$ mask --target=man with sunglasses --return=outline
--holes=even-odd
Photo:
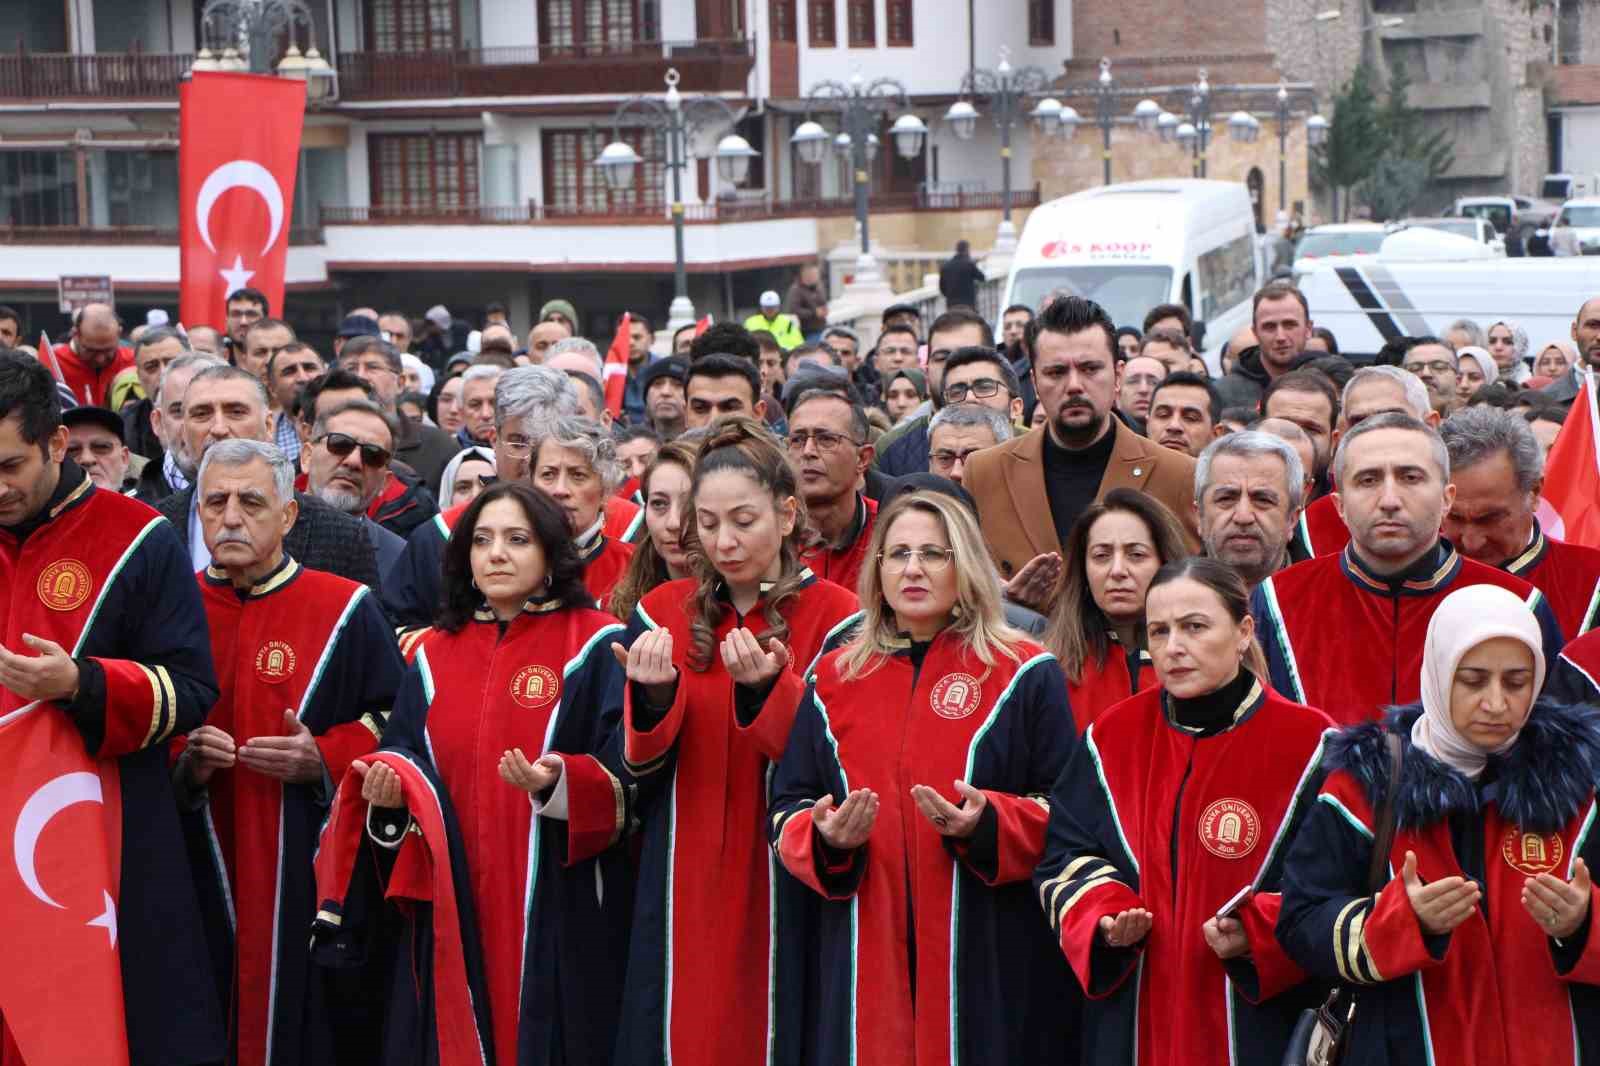
[[[386,575],[405,549],[405,536],[437,511],[430,496],[425,506],[408,507],[405,517],[409,519],[404,535],[374,516],[374,504],[379,504],[392,486],[399,490],[396,496],[413,496],[421,489],[406,485],[390,471],[396,429],[393,417],[372,401],[361,399],[342,402],[318,414],[313,425],[307,464],[307,490],[325,503],[359,520],[376,553],[380,575]]]
[[[862,406],[845,390],[838,388],[817,388],[802,392],[793,402],[789,416],[788,453],[808,515],[816,529],[817,539],[802,552],[801,558],[816,576],[854,590],[871,537],[878,506],[859,491],[874,454],[873,445],[867,442],[868,423]]]

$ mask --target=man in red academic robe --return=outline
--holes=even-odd
[[[858,491],[875,451],[867,441],[867,421],[861,406],[842,391],[821,388],[803,393],[790,412],[787,444],[810,521],[816,528],[816,539],[802,552],[802,561],[819,577],[854,591],[870,540],[878,506]]]
[[[313,863],[317,834],[338,783],[351,761],[377,747],[404,668],[387,622],[367,586],[302,566],[283,551],[283,536],[296,521],[292,463],[271,444],[234,439],[210,447],[198,477],[199,517],[213,562],[199,577],[222,694],[207,723],[188,734],[174,776],[186,810],[191,854],[210,859],[199,876],[203,913],[209,918],[221,989],[233,1007],[231,1060],[243,1066],[315,1066],[330,1060],[333,1035],[321,984],[310,973],[307,935],[316,910]]]
[[[1556,540],[1543,532],[1535,515],[1543,483],[1543,453],[1528,423],[1514,412],[1480,404],[1457,413],[1441,424],[1440,431],[1449,451],[1455,498],[1444,519],[1443,534],[1464,556],[1521,577],[1540,590],[1550,603],[1566,640],[1573,640],[1594,626],[1600,606],[1600,550]]]
[[[55,360],[59,364],[65,384],[79,404],[89,406],[109,406],[110,387],[117,375],[134,366],[133,350],[120,342],[120,323],[111,307],[105,304],[88,304],[82,309],[70,340],[53,348]],[[41,359],[48,359],[47,353],[41,353]]]
[[[171,737],[199,726],[217,694],[202,609],[188,558],[170,525],[145,504],[93,486],[80,467],[65,459],[67,435],[52,374],[32,357],[0,354],[0,594],[6,603],[0,642],[0,715],[41,700],[44,713],[63,716],[108,785],[114,781],[120,806],[120,878],[110,886],[130,1062],[152,1066],[221,1062],[225,1052],[224,1027],[202,932],[195,922],[196,898],[168,770],[166,743]],[[0,1065],[17,1066],[24,1061],[13,1037],[32,1005],[11,998],[0,1021]],[[25,974],[36,969],[35,962],[8,943],[5,966]],[[38,996],[73,997],[73,988],[39,988]],[[71,837],[41,842],[40,848],[70,848]],[[44,918],[58,913],[25,896]],[[93,916],[73,914],[78,924]]]
[[[1341,553],[1307,560],[1267,578],[1252,594],[1252,609],[1275,689],[1293,700],[1319,708],[1342,725],[1375,719],[1385,707],[1420,699],[1420,669],[1427,626],[1440,601],[1455,588],[1484,583],[1499,585],[1526,599],[1541,623],[1549,662],[1558,656],[1562,642],[1558,622],[1541,592],[1521,579],[1463,557],[1438,535],[1441,518],[1454,500],[1446,448],[1437,431],[1407,414],[1388,413],[1363,420],[1342,438],[1332,466],[1339,508],[1353,538]]]

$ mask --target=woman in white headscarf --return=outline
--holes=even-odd
[[[463,507],[477,497],[496,477],[496,457],[491,447],[473,446],[464,449],[453,457],[445,467],[440,482],[438,499],[441,510]]]
[[[1487,347],[1497,364],[1501,378],[1515,385],[1520,385],[1532,375],[1528,360],[1530,340],[1526,332],[1518,323],[1502,320],[1491,324],[1486,333]]]
[[[1534,362],[1534,376],[1541,376],[1554,380],[1565,376],[1578,361],[1578,354],[1576,346],[1570,339],[1558,338],[1547,343],[1540,351]]]
[[[1498,367],[1492,355],[1484,348],[1473,345],[1467,345],[1458,349],[1457,398],[1462,405],[1467,405],[1478,390],[1497,381]]]
[[[403,391],[420,393],[425,396],[432,392],[435,381],[435,375],[433,370],[417,356],[410,353],[401,353]]]
[[[1372,1064],[1450,1063],[1454,1066],[1542,1066],[1547,1063],[1600,1064],[1600,935],[1593,934],[1590,866],[1600,859],[1600,833],[1596,833],[1595,777],[1600,765],[1600,719],[1589,709],[1536,700],[1546,671],[1537,619],[1518,596],[1495,586],[1478,584],[1445,597],[1429,624],[1421,673],[1422,704],[1392,709],[1385,720],[1344,730],[1328,742],[1325,781],[1288,854],[1277,936],[1291,958],[1320,978],[1362,985],[1345,1061]],[[1367,872],[1384,797],[1392,797],[1397,827],[1388,854],[1389,881],[1375,896],[1368,893]],[[1391,781],[1386,735],[1399,736],[1404,760],[1397,781]]]

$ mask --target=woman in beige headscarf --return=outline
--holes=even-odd
[[[1600,721],[1589,708],[1536,702],[1546,671],[1538,623],[1525,603],[1510,591],[1482,584],[1446,596],[1429,624],[1421,673],[1422,704],[1393,709],[1385,720],[1347,729],[1328,743],[1328,776],[1288,855],[1278,937],[1291,957],[1317,977],[1364,985],[1345,1061],[1381,1066],[1433,1062],[1465,1066],[1533,1066],[1556,1062],[1600,1064],[1600,937],[1592,935],[1590,865],[1600,859],[1600,834],[1596,834],[1595,775],[1600,765]],[[1397,828],[1388,852],[1389,881],[1375,896],[1368,892],[1367,871],[1385,797],[1394,804]],[[1403,762],[1397,779],[1392,779],[1385,737],[1399,736]]]

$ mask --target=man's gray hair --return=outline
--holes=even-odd
[[[1486,405],[1479,405],[1462,409],[1442,423],[1439,432],[1447,448],[1452,469],[1459,471],[1490,459],[1503,452],[1510,458],[1518,489],[1524,493],[1531,492],[1542,481],[1544,470],[1543,451],[1529,424],[1519,413]]]
[[[199,495],[207,472],[213,466],[236,468],[246,466],[258,460],[265,462],[270,470],[278,504],[285,504],[294,498],[294,483],[297,471],[294,463],[274,444],[253,440],[233,438],[217,442],[207,448],[196,478],[196,494]]]
[[[1194,477],[1194,498],[1197,506],[1201,506],[1210,487],[1213,461],[1221,455],[1241,458],[1271,456],[1280,460],[1284,465],[1287,482],[1286,491],[1290,512],[1297,511],[1304,504],[1305,472],[1298,452],[1286,440],[1265,431],[1246,429],[1213,440],[1201,453],[1197,459]]]
[[[860,335],[850,328],[842,326],[830,326],[822,332],[822,340],[826,341],[830,337],[836,336],[848,339],[854,343],[859,351],[860,343]]]
[[[576,414],[579,404],[578,386],[566,373],[544,366],[514,367],[500,373],[495,390],[495,428],[517,421],[542,422],[557,416]]]
[[[1403,389],[1407,405],[1417,419],[1424,419],[1432,409],[1425,384],[1414,374],[1398,367],[1384,365],[1362,367],[1355,372],[1346,384],[1341,394],[1340,411],[1348,410],[1352,393],[1364,384],[1380,380],[1394,382]]]
[[[172,326],[160,326],[145,329],[132,343],[136,354],[142,348],[171,339],[177,340],[185,352],[193,351],[186,335]]]
[[[1013,437],[1013,428],[1008,418],[999,412],[978,404],[964,403],[944,407],[934,414],[928,425],[927,433],[930,449],[933,435],[941,427],[974,428],[987,428],[993,435],[995,444],[1005,443]]]
[[[616,456],[615,441],[610,432],[595,421],[573,416],[561,416],[548,423],[544,441],[581,453],[602,483],[604,493],[608,498],[623,480],[622,467]]]
[[[1476,322],[1470,319],[1462,318],[1451,322],[1444,332],[1445,337],[1454,332],[1463,332],[1469,337],[1468,344],[1483,347],[1487,346],[1486,331]]]
[[[190,353],[176,358],[163,369],[157,390],[157,394],[152,401],[158,406],[164,406],[163,396],[169,379],[173,374],[198,368],[202,370],[210,368],[228,366],[223,360],[205,353]]]
[[[257,376],[235,366],[219,363],[205,369],[194,375],[189,384],[190,391],[198,383],[204,381],[228,381],[233,380],[250,382],[254,387],[254,391],[261,405],[264,416],[270,407],[270,398],[264,383]]]
[[[356,399],[347,401],[319,414],[315,421],[312,432],[313,439],[320,437],[327,432],[327,424],[330,419],[343,414],[355,412],[369,415],[382,421],[390,435],[390,451],[392,452],[399,439],[400,431],[398,419],[378,404],[365,399]]]
[[[489,364],[471,365],[462,375],[463,387],[467,383],[485,380],[497,380],[505,371],[505,367]]]
[[[1365,419],[1347,431],[1341,439],[1333,458],[1331,470],[1336,487],[1342,488],[1345,460],[1352,442],[1371,432],[1398,429],[1420,434],[1427,438],[1432,459],[1440,473],[1442,481],[1448,483],[1451,472],[1450,455],[1438,431],[1421,420],[1399,412],[1386,412]]]
[[[590,341],[581,337],[569,337],[558,341],[551,345],[545,354],[545,360],[569,352],[578,352],[589,356],[595,364],[595,376],[603,379],[604,367],[603,359],[597,347]]]

